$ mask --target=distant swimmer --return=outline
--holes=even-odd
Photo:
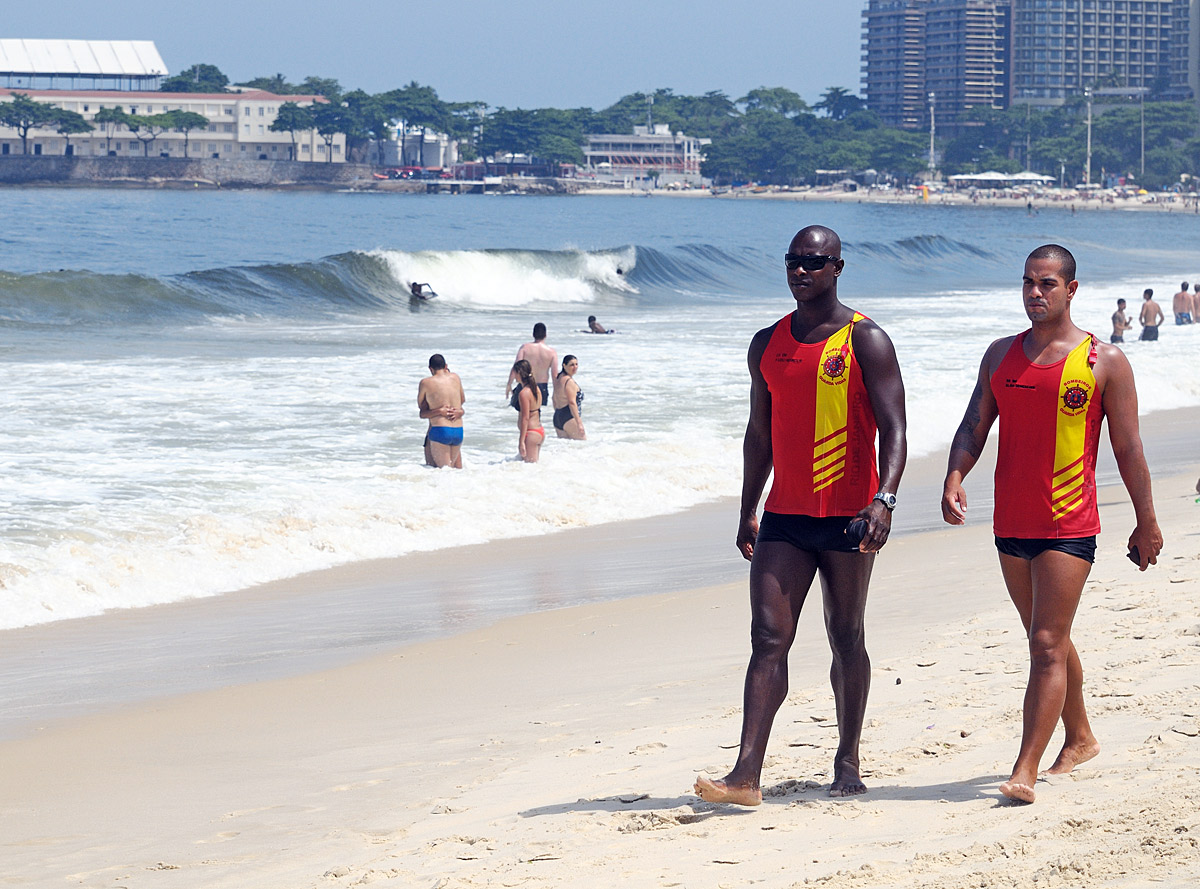
[[[585,440],[586,436],[581,415],[583,393],[574,378],[578,370],[579,362],[575,355],[566,355],[563,360],[562,369],[556,376],[554,383],[553,405],[554,409],[553,422],[558,438]]]
[[[1144,301],[1139,316],[1140,323],[1144,326],[1139,339],[1145,341],[1158,341],[1158,327],[1164,322],[1164,316],[1160,306],[1153,299],[1153,289],[1147,288],[1144,292],[1143,297]]]
[[[606,328],[599,322],[597,321],[596,316],[590,315],[588,318],[588,327],[590,332],[594,334],[609,334],[614,333],[614,330]]]
[[[533,377],[542,392],[542,404],[550,404],[550,385],[553,369],[557,364],[557,355],[554,349],[545,344],[547,332],[545,323],[537,322],[532,331],[533,341],[522,345],[516,354],[516,361],[525,360],[529,362]],[[504,396],[509,399],[514,383],[519,379],[515,369],[509,375]],[[509,400],[512,407],[517,408],[517,399]]]
[[[429,420],[429,427],[425,441],[426,464],[437,467],[462,468],[461,451],[465,396],[459,376],[450,371],[443,356],[435,353],[430,357],[428,365],[431,376],[420,381],[417,398],[421,418]]]
[[[1189,285],[1188,281],[1183,281],[1179,292],[1173,296],[1173,312],[1176,326],[1194,323],[1194,308],[1192,298],[1189,292]]]
[[[529,360],[521,359],[514,363],[512,371],[520,380],[522,385],[517,394],[518,402],[518,449],[521,459],[527,463],[537,463],[540,453],[540,449],[545,440],[545,432],[541,419],[540,410],[543,403],[541,395],[541,387],[535,384]]]
[[[864,633],[864,615],[874,556],[888,540],[897,491],[906,460],[904,389],[893,343],[877,324],[839,302],[837,284],[844,267],[839,235],[824,226],[810,226],[795,234],[785,255],[786,283],[796,304],[793,312],[754,335],[748,351],[752,403],[744,443],[744,472],[736,547],[751,564],[749,583],[752,653],[746,674],[740,748],[733,770],[719,780],[698,776],[694,791],[707,802],[754,806],[762,802],[761,773],[773,720],[788,694],[788,655],[810,587],[819,574],[827,637],[833,655],[831,673],[839,736],[829,795],[837,798],[866,793],[860,774],[859,747],[871,674]],[[760,525],[756,515],[761,494],[773,470],[774,478]]]
[[[1124,342],[1123,336],[1124,332],[1133,329],[1133,323],[1126,314],[1127,301],[1120,297],[1117,301],[1117,311],[1112,314],[1112,332],[1110,338],[1110,343],[1115,344],[1119,344]]]
[[[1025,629],[1030,662],[1020,749],[1010,777],[998,787],[1006,798],[1032,804],[1040,762],[1061,717],[1066,741],[1048,772],[1061,775],[1096,756],[1101,749],[1087,718],[1083,693],[1083,669],[1071,636],[1072,625],[1094,557],[1099,523],[1095,469],[1101,426],[1105,418],[1118,469],[1131,498],[1136,524],[1126,546],[1141,571],[1155,563],[1163,544],[1152,501],[1151,480],[1138,430],[1137,400],[1132,369],[1121,349],[1101,343],[1073,323],[1070,308],[1078,287],[1075,258],[1064,247],[1050,244],[1035,249],[1026,260],[1023,275],[1023,304],[1031,329],[994,341],[986,350],[967,409],[951,446],[941,505],[944,520],[950,525],[964,525],[967,505],[963,481],[980,458],[994,422],[1000,422],[995,472],[993,530],[1003,579]]]

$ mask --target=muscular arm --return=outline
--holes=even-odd
[[[1013,339],[1006,338],[992,343],[982,359],[975,386],[962,421],[952,441],[941,503],[943,518],[948,524],[964,525],[967,500],[961,484],[982,453],[990,430],[999,414],[989,380]]]
[[[1151,564],[1156,564],[1163,542],[1153,505],[1151,480],[1140,437],[1137,410],[1137,397],[1132,368],[1122,350],[1106,345],[1100,345],[1098,368],[1103,374],[1102,403],[1109,427],[1109,436],[1118,468],[1135,510],[1135,528],[1128,541],[1129,550],[1137,548],[1139,556],[1139,569],[1144,571]]]
[[[854,353],[859,361],[879,432],[879,464],[880,490],[892,493],[897,493],[907,458],[905,396],[900,368],[893,344],[884,331],[872,322],[867,321],[854,325]],[[861,552],[876,552],[885,544],[890,533],[891,513],[880,501],[872,500],[857,515],[869,523],[860,547]]]
[[[762,356],[774,328],[768,328],[757,333],[751,343],[748,353],[748,362],[751,379],[750,413],[743,444],[743,480],[740,516],[736,544],[744,559],[751,560],[758,531],[757,507],[772,467],[771,418],[771,402],[769,390],[760,370]]]

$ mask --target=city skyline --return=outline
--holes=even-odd
[[[581,0],[564,13],[562,6],[539,0],[504,9],[483,0],[463,0],[442,16],[406,11],[371,0],[345,0],[331,19],[328,5],[305,0],[285,4],[276,0],[250,5],[214,0],[201,7],[170,7],[144,0],[127,0],[116,7],[53,0],[39,5],[22,5],[6,12],[3,37],[29,39],[154,40],[172,75],[198,63],[215,64],[234,82],[281,73],[292,83],[311,75],[336,78],[344,88],[378,92],[416,81],[433,87],[448,101],[482,101],[494,107],[606,107],[627,94],[669,87],[681,95],[723,91],[733,100],[758,87],[787,87],[813,103],[832,85],[860,92],[861,3],[834,4],[761,0],[739,8],[734,19],[731,5],[713,0],[696,0],[677,18],[650,14],[644,5],[625,0]]]

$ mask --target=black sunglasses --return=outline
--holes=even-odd
[[[827,263],[836,263],[840,257],[824,255],[800,255],[787,253],[783,256],[787,270],[794,270],[801,267],[806,271],[816,271],[824,268]]]

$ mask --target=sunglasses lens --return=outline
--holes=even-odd
[[[785,266],[790,270],[794,270],[798,268],[802,268],[807,271],[816,271],[824,268],[826,264],[830,261],[830,257],[824,256],[798,256],[790,254],[785,256]]]

